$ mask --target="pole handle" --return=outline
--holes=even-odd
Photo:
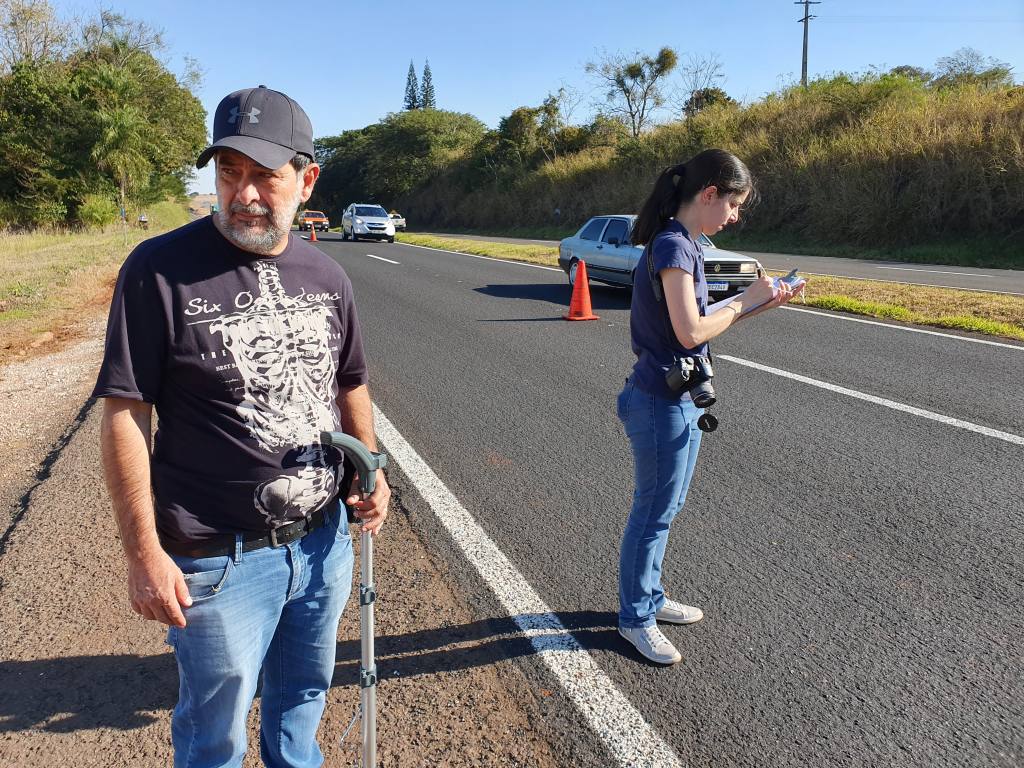
[[[376,470],[384,468],[387,464],[387,457],[385,453],[372,452],[359,440],[342,432],[328,431],[321,431],[320,436],[321,444],[339,449],[353,462],[359,474],[360,484],[360,490],[367,496],[374,491],[376,484]]]

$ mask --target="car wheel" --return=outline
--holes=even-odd
[[[358,237],[354,230],[350,233],[351,240],[354,242],[357,242],[359,238]]]
[[[575,286],[579,265],[579,259],[573,259],[570,264],[568,272],[568,278],[570,286]]]
[[[390,236],[387,238],[387,242],[389,243],[393,243],[395,242],[395,238],[394,236]]]

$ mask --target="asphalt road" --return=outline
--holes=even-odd
[[[807,275],[820,275],[964,289],[1024,296],[1024,271],[923,264],[892,261],[874,261],[829,257],[738,251],[757,259],[768,269],[788,272],[795,267]],[[513,243],[558,246],[558,241],[463,235],[438,234],[434,236]]]
[[[664,576],[672,597],[703,607],[706,618],[693,627],[665,629],[685,659],[667,670],[648,665],[619,639],[615,630],[617,552],[632,490],[630,449],[614,414],[614,399],[630,366],[627,293],[614,288],[591,287],[598,322],[563,322],[570,293],[561,272],[399,245],[339,242],[332,233],[319,246],[343,265],[355,285],[377,405],[466,508],[686,766],[1019,766],[1024,764],[1024,645],[1024,529],[1021,500],[1024,447],[1011,437],[1024,435],[1024,346],[997,346],[796,310],[779,310],[735,329],[716,343],[719,430],[705,437],[688,503],[673,527]],[[517,646],[526,672],[550,699],[548,724],[568,766],[606,766],[615,764],[527,646]],[[397,470],[392,478],[422,534],[450,559],[454,578],[482,619],[500,619],[501,609]],[[940,415],[938,420],[746,366],[748,361]]]

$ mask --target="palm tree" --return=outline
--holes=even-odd
[[[129,195],[141,179],[148,179],[152,166],[144,151],[149,126],[143,114],[134,105],[99,110],[100,136],[90,155],[99,169],[109,173],[118,186],[120,209],[126,212]]]

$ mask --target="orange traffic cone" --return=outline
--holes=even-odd
[[[570,303],[569,313],[562,317],[566,320],[595,320],[600,318],[592,312],[592,308],[585,262],[580,259]]]
[[[310,242],[317,242],[318,240],[316,234],[316,227],[317,226],[313,225],[311,227]]]

